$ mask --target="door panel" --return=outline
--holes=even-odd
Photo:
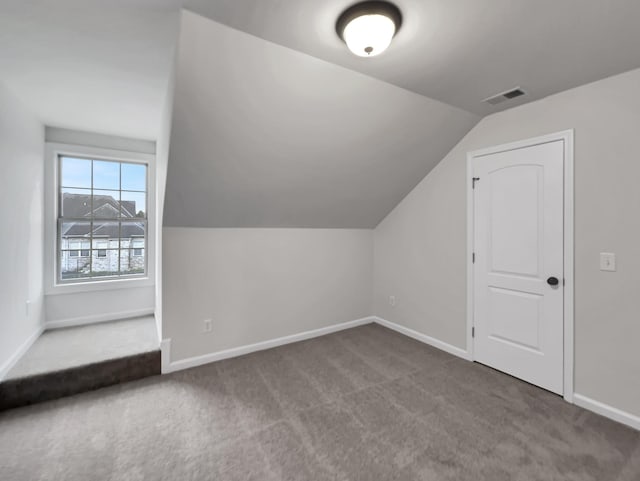
[[[540,345],[539,326],[543,297],[539,295],[505,289],[490,287],[489,292],[489,313],[488,317],[490,325],[488,331],[490,338],[500,341],[522,346],[539,352]]]
[[[549,276],[563,279],[563,196],[564,148],[562,140],[532,146],[474,158],[473,163],[474,176],[479,178],[474,191],[474,249],[476,256],[474,267],[474,354],[476,360],[557,393],[561,394],[563,389],[563,285],[552,287],[546,282]]]
[[[539,219],[540,215],[538,202],[542,176],[541,167],[536,165],[515,165],[499,169],[491,173],[488,179],[490,183],[491,206],[489,212],[491,225],[490,230],[491,240],[490,247],[491,271],[515,274],[523,276],[538,276],[540,269]]]

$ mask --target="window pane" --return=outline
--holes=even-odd
[[[140,164],[123,163],[121,166],[121,183],[122,181],[121,190],[146,191],[146,165]]]
[[[64,280],[111,277],[141,274],[145,272],[147,248],[145,240],[146,235],[147,197],[147,165],[120,162],[60,157],[61,179],[59,200],[58,243],[60,278]]]
[[[121,249],[127,249],[133,247],[143,247],[145,232],[145,223],[132,221],[122,221],[121,226]]]
[[[93,190],[93,218],[118,218],[120,214],[120,191],[98,190]]]
[[[80,251],[75,250],[73,251],[60,251],[59,255],[60,261],[59,263],[60,267],[60,276],[62,280],[66,280],[82,278],[86,278],[90,276],[90,257],[79,257]]]
[[[104,256],[98,255],[103,251],[99,250],[92,250],[92,277],[118,276],[119,251],[114,249],[104,251]]]
[[[93,163],[93,188],[97,189],[120,190],[120,163],[116,162],[102,161],[95,160]]]
[[[60,238],[60,250],[77,249],[85,249],[90,248],[91,223],[88,221],[61,221],[59,230]]]
[[[83,189],[61,188],[61,210],[60,214],[62,217],[75,218],[79,218],[90,217],[91,207],[91,190],[87,189]]]
[[[119,249],[119,238],[114,238],[110,239],[105,237],[95,237],[92,243],[92,247],[94,250],[113,249]],[[96,221],[95,225],[98,227],[104,223],[101,221]]]
[[[120,257],[120,270],[121,274],[125,275],[144,274],[145,262],[145,258],[142,256],[134,256],[134,249],[122,249]]]
[[[145,218],[146,216],[146,194],[138,192],[123,192],[121,194],[122,216],[130,218],[132,217]]]
[[[118,240],[119,240],[120,225],[118,221],[95,220],[93,224],[93,248],[118,248],[119,246]]]
[[[60,175],[61,187],[91,188],[91,160],[66,157],[61,157],[61,173]]]
[[[145,239],[143,238],[135,238],[131,239],[131,247],[136,248],[144,248],[145,246]]]

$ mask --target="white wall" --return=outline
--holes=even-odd
[[[171,338],[171,357],[173,361],[281,337],[369,316],[371,312],[371,291],[373,255],[373,235],[371,230],[335,229],[232,229],[172,228],[164,227],[164,256],[163,338]],[[202,333],[204,319],[213,319],[213,333]]]
[[[65,293],[61,293],[45,296],[46,328],[57,328],[96,322],[100,322],[141,316],[153,314],[155,301],[155,286],[132,287],[94,291]]]
[[[4,375],[22,346],[39,331],[43,318],[43,175],[44,126],[0,84],[0,232],[0,250],[4,257],[0,271],[0,379]]]
[[[163,222],[167,172],[170,149],[171,128],[172,122],[175,79],[175,69],[173,68],[168,81],[166,98],[161,120],[160,132],[157,143],[156,162],[156,227],[155,231],[156,241],[156,247],[155,312],[155,318],[159,341],[163,339],[162,316],[162,300],[163,252]],[[179,17],[176,21],[176,32],[179,27]]]
[[[483,119],[396,208],[375,230],[374,307],[375,314],[456,346],[465,348],[466,299],[466,155],[468,151],[573,128],[575,135],[575,392],[635,415],[640,415],[640,348],[640,253],[640,164],[638,142],[640,123],[640,69],[571,90]],[[618,272],[599,272],[599,252],[617,253]],[[388,303],[388,295],[397,296],[397,306],[393,309]]]
[[[46,126],[45,131],[45,137],[47,142],[104,148],[109,149],[152,154],[156,154],[156,142],[125,137],[114,136],[82,131]]]

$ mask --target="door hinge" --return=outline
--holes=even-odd
[[[476,182],[480,180],[480,178],[478,177],[473,177],[472,180],[472,189],[475,189],[475,186]]]
[[[474,251],[472,254],[472,263],[475,263],[476,255]]]
[[[472,327],[472,338],[475,338],[475,327]]]

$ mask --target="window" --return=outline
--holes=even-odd
[[[58,281],[63,282],[142,276],[146,275],[147,207],[147,165],[142,163],[95,159],[61,155],[58,158],[58,181],[57,188],[58,198],[57,237]]]

